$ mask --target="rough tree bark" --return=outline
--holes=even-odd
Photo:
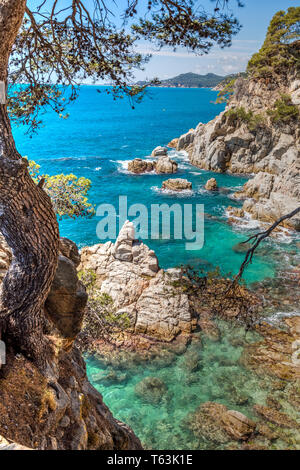
[[[12,263],[3,283],[0,293],[0,337],[16,351],[20,351],[42,365],[45,361],[48,344],[43,333],[44,316],[43,307],[55,273],[57,263],[59,236],[57,221],[49,198],[41,188],[35,185],[28,173],[27,162],[16,150],[6,106],[0,104],[0,229],[12,251],[13,257]],[[9,56],[24,15],[27,0],[0,0],[0,80],[7,83],[7,72]]]

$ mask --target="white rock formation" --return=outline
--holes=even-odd
[[[115,244],[110,242],[83,248],[81,252],[81,264],[79,269],[91,269],[96,273],[97,285],[101,293],[106,293],[112,298],[119,313],[126,313],[130,319],[135,332],[155,337],[162,340],[171,341],[180,333],[190,333],[192,329],[192,311],[187,295],[175,291],[171,281],[178,279],[179,270],[171,269],[165,271],[159,268],[158,260],[154,252],[141,242],[135,239],[134,225],[128,220],[121,230]]]

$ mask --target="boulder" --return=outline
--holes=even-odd
[[[139,174],[153,171],[155,167],[155,162],[146,161],[139,158],[136,158],[128,163],[128,171],[133,172],[131,173]]]
[[[162,189],[165,189],[175,191],[191,190],[192,188],[192,183],[185,179],[179,178],[175,178],[177,179],[171,179],[165,180],[162,184]]]
[[[205,186],[205,189],[209,191],[216,191],[218,188],[217,182],[215,178],[212,178],[208,180]]]
[[[127,221],[121,230],[115,243],[107,242],[106,244],[83,248],[81,252],[81,264],[78,269],[95,271],[96,277],[96,285],[100,293],[105,293],[112,297],[117,313],[126,313],[136,334],[142,334],[165,341],[171,341],[180,333],[190,333],[193,328],[193,312],[187,295],[174,290],[173,284],[180,274],[180,270],[172,269],[165,271],[160,269],[156,255],[148,246],[135,238],[133,223]]]
[[[169,174],[176,173],[178,168],[178,164],[167,156],[162,156],[164,157],[159,157],[159,158],[156,165],[155,170],[157,174]]]
[[[151,155],[152,157],[156,157],[167,156],[167,153],[168,151],[166,147],[158,146],[153,150]]]
[[[64,237],[61,237],[60,240],[59,248],[60,254],[71,260],[75,266],[76,267],[78,267],[80,263],[80,254],[77,246],[73,241],[68,239]]]

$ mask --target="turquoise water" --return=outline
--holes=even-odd
[[[244,256],[232,251],[232,246],[245,239],[249,232],[231,228],[226,222],[225,209],[228,205],[241,205],[231,199],[231,194],[245,182],[247,178],[234,176],[214,174],[191,167],[184,155],[172,155],[179,162],[179,171],[176,176],[189,179],[193,184],[193,192],[182,196],[161,193],[159,189],[166,176],[152,175],[133,176],[126,173],[127,161],[137,157],[145,157],[158,145],[166,145],[169,141],[196,126],[200,121],[207,122],[224,109],[224,105],[215,105],[216,93],[209,89],[150,89],[143,102],[133,110],[127,100],[114,101],[111,96],[97,92],[97,88],[92,86],[84,86],[81,91],[80,98],[69,108],[70,116],[68,120],[60,119],[53,113],[45,113],[44,118],[44,126],[32,139],[24,134],[24,128],[13,129],[19,151],[41,165],[41,171],[51,174],[72,172],[78,176],[82,175],[91,179],[90,201],[97,206],[102,203],[109,203],[118,208],[119,195],[127,195],[129,206],[137,202],[145,204],[149,210],[152,203],[196,203],[205,205],[205,213],[214,218],[205,218],[205,243],[203,249],[196,251],[185,251],[185,240],[156,240],[147,242],[157,253],[161,267],[169,267],[186,263],[207,270],[211,269],[215,266],[221,266],[223,273],[236,272]],[[99,218],[95,217],[91,219],[65,220],[60,222],[61,234],[74,240],[79,246],[90,245],[101,242],[96,235],[96,228]],[[274,249],[274,257],[271,250],[271,256],[265,257],[258,255],[246,274],[247,281],[261,280],[266,277],[273,277],[278,260],[278,250]],[[211,176],[217,177],[218,185],[226,190],[215,194],[206,191],[202,188]],[[284,244],[284,251],[291,248]]]
[[[61,121],[53,114],[44,114],[45,126],[31,139],[23,134],[23,129],[13,129],[19,151],[40,164],[44,173],[54,174],[63,172],[91,178],[92,184],[90,200],[93,204],[110,203],[117,208],[119,195],[128,195],[128,204],[139,202],[150,208],[151,203],[196,203],[205,205],[205,243],[203,249],[198,251],[185,251],[185,241],[173,240],[146,241],[157,253],[161,267],[165,268],[187,263],[207,271],[219,265],[224,273],[237,272],[244,256],[234,252],[231,248],[254,231],[250,224],[245,228],[234,228],[227,224],[225,210],[228,205],[241,206],[230,197],[247,179],[243,177],[210,173],[191,166],[184,155],[170,154],[179,162],[179,171],[176,176],[186,178],[193,182],[193,193],[181,195],[163,194],[158,190],[166,176],[152,175],[133,176],[126,173],[127,161],[137,157],[147,157],[157,145],[164,145],[200,122],[207,122],[223,109],[223,105],[215,105],[216,92],[206,89],[152,89],[141,105],[132,110],[127,101],[115,101],[104,93],[97,93],[96,88],[85,86],[82,90],[79,100],[70,108],[70,119]],[[194,435],[188,424],[188,416],[202,403],[209,400],[219,402],[252,416],[252,404],[264,403],[269,390],[267,385],[262,385],[260,379],[240,365],[239,360],[245,340],[245,332],[239,329],[229,330],[227,325],[221,325],[222,339],[218,344],[196,335],[188,349],[180,352],[162,348],[161,357],[144,363],[137,356],[131,360],[127,356],[116,364],[109,364],[103,359],[87,358],[87,369],[91,381],[103,395],[105,401],[116,417],[131,425],[146,447],[156,449],[177,449],[212,448],[213,444]],[[291,264],[295,255],[295,244],[286,238],[282,243],[270,240],[258,251],[244,278],[249,282],[275,277],[277,269]],[[90,245],[104,241],[97,239],[96,228],[99,218],[60,221],[61,235],[71,238],[80,246]],[[142,396],[137,393],[136,385],[147,377],[156,377],[164,383],[162,396]],[[205,183],[212,176],[216,177],[219,187],[225,189],[217,193],[210,193],[204,190]],[[236,343],[232,342],[233,337],[241,338]]]

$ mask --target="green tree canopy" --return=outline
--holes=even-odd
[[[294,68],[299,72],[300,68],[300,7],[291,7],[286,12],[282,10],[275,14],[270,23],[264,43],[259,52],[253,55],[248,65],[248,70],[253,76],[260,77],[270,78],[276,74],[281,74],[285,71]]]

